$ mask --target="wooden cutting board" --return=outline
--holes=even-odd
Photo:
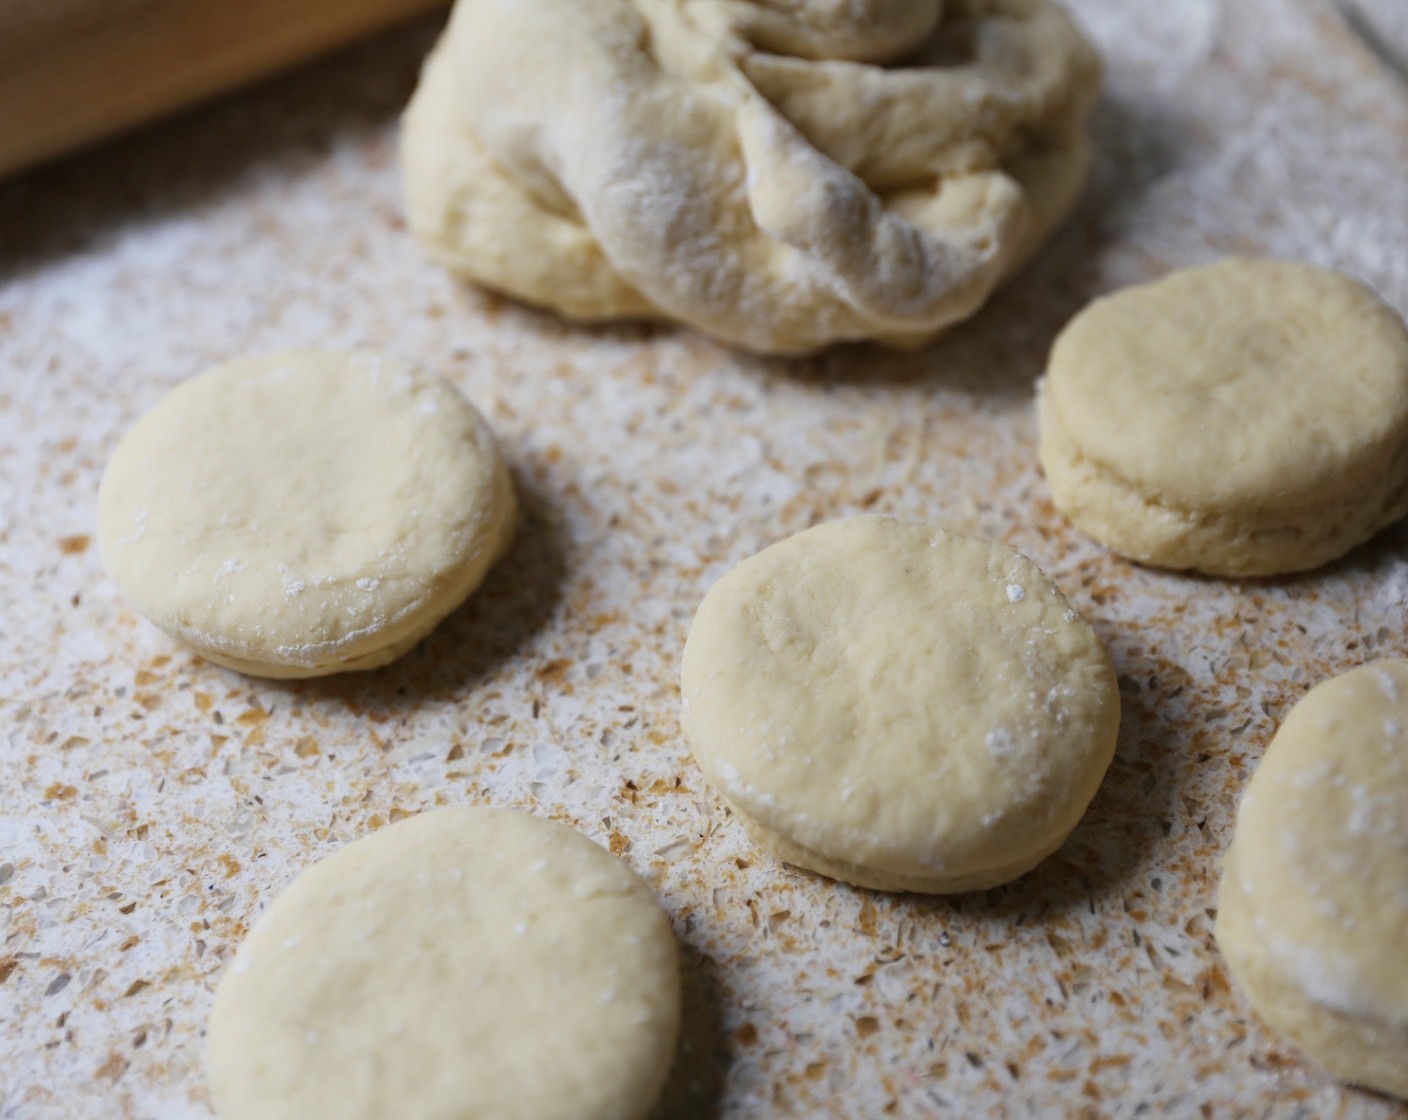
[[[442,6],[445,0],[0,0],[0,176],[46,159],[342,45],[406,17]]]

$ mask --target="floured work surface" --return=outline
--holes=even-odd
[[[119,145],[0,187],[0,554],[6,640],[0,658],[0,1116],[206,1117],[201,1034],[215,978],[261,906],[304,865],[382,824],[431,805],[491,801],[573,823],[643,873],[670,911],[687,960],[685,1045],[659,1116],[1114,1114],[1392,1116],[1399,1105],[1336,1085],[1255,1022],[1210,940],[1217,874],[1240,791],[1278,720],[1312,683],[1373,658],[1408,655],[1408,528],[1397,528],[1328,570],[1289,580],[1236,584],[1139,570],[1077,536],[1052,509],[1036,465],[1032,386],[1058,327],[1093,294],[1226,253],[1269,253],[1347,268],[1408,309],[1408,217],[1396,190],[1408,151],[1408,95],[1328,4],[1280,0],[1150,6],[1086,0],[1074,5],[1109,63],[1091,186],[1071,223],[979,319],[915,355],[853,348],[801,363],[742,358],[686,333],[632,328],[588,332],[459,287],[419,256],[402,226],[393,155],[395,120],[435,29],[425,26]],[[702,781],[679,732],[678,659],[691,614],[709,585],[739,559],[817,520],[865,510],[942,521],[1016,546],[1048,571],[1112,648],[1126,712],[1117,757],[1086,818],[1057,856],[1008,888],[946,900],[868,893],[787,869],[756,852]],[[121,602],[92,545],[96,481],[120,433],[174,383],[238,353],[305,345],[372,347],[420,361],[454,379],[500,431],[526,510],[515,548],[473,599],[404,660],[373,674],[293,684],[248,680],[181,653]]]

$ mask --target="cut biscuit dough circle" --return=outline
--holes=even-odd
[[[1408,512],[1408,333],[1401,319],[1367,287],[1345,276],[1303,264],[1231,258],[1215,265],[1186,270],[1096,301],[1073,319],[1054,344],[1039,400],[1040,456],[1057,506],[1082,530],[1118,553],[1158,566],[1236,577],[1304,570],[1329,562]]]
[[[1215,936],[1231,971],[1261,1018],[1340,1078],[1400,1097],[1408,1097],[1408,890],[1408,660],[1369,664],[1315,687],[1293,708],[1269,745],[1242,798],[1232,843],[1224,859]]]
[[[222,980],[209,1018],[207,1064],[216,1110],[224,1120],[629,1120],[645,1116],[660,1093],[674,1055],[681,1007],[677,952],[669,922],[647,886],[619,860],[567,827],[517,812],[476,807],[437,810],[410,818],[353,843],[301,873],[257,921]]]
[[[701,768],[759,845],[794,864],[866,887],[939,893],[988,888],[1021,875],[1058,848],[1083,814],[1113,756],[1119,719],[1118,689],[1110,660],[1095,634],[1045,575],[1025,557],[999,544],[887,518],[857,517],[819,525],[780,542],[736,566],[707,593],[690,630],[683,658],[684,727]]]
[[[217,664],[262,677],[306,677],[383,665],[410,649],[475,589],[511,540],[516,505],[508,472],[486,421],[449,383],[412,365],[371,353],[302,350],[234,360],[183,383],[161,400],[120,442],[105,472],[98,499],[99,540],[105,564],[138,613]]]

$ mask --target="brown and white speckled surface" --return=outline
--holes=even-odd
[[[854,348],[802,363],[743,359],[688,334],[631,328],[586,332],[457,286],[420,258],[401,227],[394,161],[395,117],[435,28],[426,24],[0,190],[0,1117],[207,1117],[201,1028],[220,969],[258,910],[300,867],[369,830],[430,805],[489,800],[569,821],[619,854],[655,885],[687,950],[687,1039],[660,1117],[1103,1115],[1373,1117],[1401,1115],[1393,1102],[1336,1085],[1261,1028],[1229,984],[1210,937],[1216,878],[1239,793],[1277,720],[1311,683],[1372,658],[1408,655],[1408,530],[1398,528],[1329,570],[1288,581],[1233,584],[1138,570],[1070,533],[1052,508],[1035,464],[1032,385],[1055,330],[1094,293],[1226,252],[1273,252],[1348,268],[1408,309],[1408,96],[1321,0],[1184,0],[1178,4],[1073,3],[1110,62],[1093,182],[1075,219],[1030,270],[973,323],[917,355]],[[701,780],[678,731],[677,658],[694,605],[731,563],[807,523],[864,509],[946,521],[1021,548],[1057,580],[1112,646],[1126,710],[1118,757],[1085,820],[1057,857],[1011,887],[948,900],[890,896],[841,887],[759,857]],[[256,682],[197,661],[131,614],[104,573],[92,540],[94,495],[103,462],[123,429],[173,384],[232,354],[303,344],[372,346],[424,361],[453,378],[494,420],[514,466],[526,509],[517,545],[477,597],[400,664],[370,675],[301,684]]]

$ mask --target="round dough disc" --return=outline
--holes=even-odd
[[[515,811],[456,807],[418,815],[363,838],[303,872],[259,918],[220,983],[208,1024],[208,1071],[215,1103],[222,1120],[626,1120],[646,1115],[663,1086],[676,1046],[680,998],[677,950],[668,921],[644,883],[621,862],[571,829]]]
[[[1270,743],[1243,796],[1231,845],[1224,859],[1215,936],[1231,970],[1260,1017],[1340,1078],[1401,1097],[1408,1097],[1408,970],[1404,966],[1408,920],[1408,660],[1366,665],[1315,687],[1294,707]]]
[[[411,365],[371,353],[303,350],[235,360],[177,386],[121,440],[105,472],[98,499],[98,537],[107,568],[139,613],[216,664],[262,677],[306,677],[383,665],[410,649],[475,589],[512,538],[515,504],[509,474],[486,422],[450,384]]]
[[[1039,400],[1040,456],[1057,505],[1075,525],[1115,551],[1150,564],[1227,576],[1258,576],[1313,568],[1339,556],[1408,512],[1408,329],[1370,289],[1340,274],[1301,264],[1231,258],[1211,266],[1186,270],[1096,301],[1073,319],[1054,344]]]
[[[1118,689],[1109,658],[1092,630],[1035,564],[1002,545],[886,518],[858,517],[820,525],[780,542],[738,565],[711,589],[698,611],[685,646],[682,683],[685,729],[701,768],[757,842],[789,862],[863,886],[940,893],[991,887],[1020,875],[1058,848],[1082,815],[1113,756],[1119,717]]]

